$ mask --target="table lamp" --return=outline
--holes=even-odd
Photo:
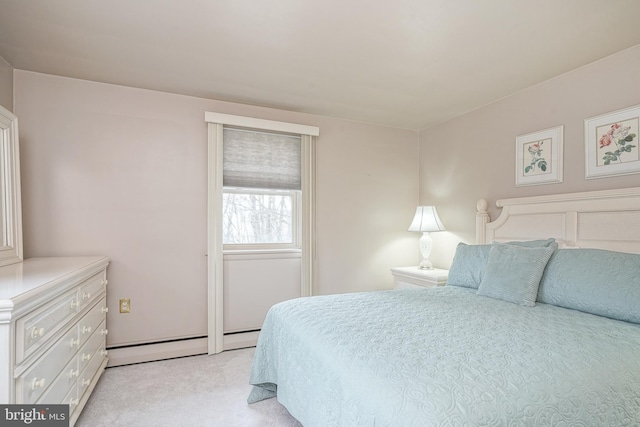
[[[421,232],[423,233],[419,241],[421,257],[421,260],[419,266],[420,269],[433,269],[433,266],[429,259],[432,247],[432,240],[429,234],[430,232],[445,231],[445,229],[440,219],[434,206],[418,206],[414,217],[408,231],[415,232]]]

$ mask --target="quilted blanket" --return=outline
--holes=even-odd
[[[301,298],[277,304],[268,313],[257,346],[250,381],[254,386],[248,402],[275,397],[305,426],[559,426],[635,426],[640,424],[640,326],[545,304],[527,307],[476,295],[473,290],[447,286],[442,288],[385,291]]]

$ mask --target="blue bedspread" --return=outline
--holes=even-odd
[[[472,290],[448,286],[436,289],[384,291],[304,298],[276,304],[267,315],[256,350],[250,381],[254,386],[248,402],[275,396],[305,427],[356,426],[635,426],[640,425],[640,326],[544,304],[529,308],[476,295]]]

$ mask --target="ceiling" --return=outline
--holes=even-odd
[[[640,43],[640,0],[631,0],[161,0],[0,0],[0,53],[14,68],[63,76],[367,122],[419,130],[447,120],[548,79]]]

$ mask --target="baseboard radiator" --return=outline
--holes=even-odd
[[[257,330],[250,330],[238,332],[229,333],[225,333],[223,339],[223,351],[251,347],[255,347],[259,336],[260,330],[256,329]]]
[[[106,367],[112,367],[190,356],[199,355],[208,353],[208,337],[206,336],[188,338],[120,346],[107,347],[109,361]],[[251,330],[247,331],[224,334],[223,343],[223,348],[225,351],[249,347],[254,347],[257,343],[260,330]]]
[[[203,354],[208,354],[208,340],[206,336],[190,338],[138,344],[122,346],[107,347],[109,361],[107,367],[111,367],[139,363]]]

